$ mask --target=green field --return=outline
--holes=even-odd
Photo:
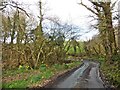
[[[83,53],[85,52],[84,47],[84,43],[79,41],[78,44],[79,42],[79,46],[80,47],[76,46],[76,54]],[[68,52],[67,53],[71,54],[75,54],[74,48],[75,47],[71,45],[69,48]],[[68,44],[65,49],[67,52],[67,49],[70,44]],[[67,43],[66,41],[65,44]]]

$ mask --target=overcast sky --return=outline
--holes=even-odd
[[[61,20],[66,22],[66,21],[74,24],[77,25],[83,29],[83,33],[84,32],[91,30],[89,28],[90,23],[91,25],[90,20],[92,20],[88,18],[89,15],[93,15],[92,13],[82,6],[77,4],[80,1],[78,0],[41,0],[47,3],[46,4],[45,7],[48,9],[46,13],[47,13],[48,16],[54,16],[54,15],[59,17]],[[25,5],[27,12],[32,13],[37,19],[37,17],[39,14],[38,3],[39,0],[14,0],[20,3],[23,3]],[[95,30],[91,31],[92,32],[86,34],[81,37],[81,40],[85,40],[90,38],[94,35],[98,33],[97,30]],[[85,4],[87,4],[88,6],[92,6],[91,5],[87,0],[83,0]],[[29,4],[29,8],[28,6]]]

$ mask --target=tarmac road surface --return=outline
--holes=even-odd
[[[100,76],[99,73],[99,63],[91,61],[85,60],[83,62],[84,64],[79,68],[66,77],[64,78],[63,78],[52,85],[51,88],[105,88],[104,86],[104,82],[102,81]]]

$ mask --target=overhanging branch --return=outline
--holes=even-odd
[[[83,6],[94,14],[98,16],[98,12],[97,14],[95,11],[88,7],[84,4],[83,4],[81,0],[81,3],[77,3]]]
[[[18,6],[17,7],[17,3],[13,2],[12,3],[16,5],[13,5],[10,3],[2,3],[0,6],[0,10],[1,10],[5,9],[8,5],[13,7],[16,8],[17,8],[22,11],[29,17],[30,17],[28,13],[26,12],[27,11],[22,8]]]

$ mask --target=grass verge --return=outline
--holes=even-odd
[[[58,73],[62,71],[70,69],[77,66],[81,64],[81,62],[79,61],[74,61],[74,62],[67,64],[63,63],[62,65],[58,64],[55,64],[50,67],[44,64],[40,65],[40,68],[36,70],[26,70],[25,68],[19,69],[8,71],[4,71],[2,78],[3,78],[2,88],[22,88],[33,87],[37,85],[41,85],[39,84],[43,83],[43,81],[47,80],[51,77],[57,73]]]

